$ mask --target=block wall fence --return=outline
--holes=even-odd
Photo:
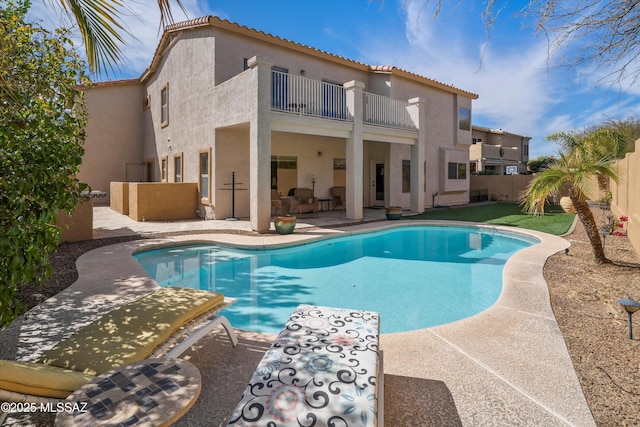
[[[611,210],[615,216],[628,216],[627,233],[629,238],[637,254],[640,254],[640,138],[635,143],[635,152],[629,153],[622,159],[616,162],[614,166],[619,176],[618,184],[611,180],[610,185],[612,196]]]

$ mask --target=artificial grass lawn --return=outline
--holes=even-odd
[[[481,205],[473,205],[457,208],[445,208],[433,210],[419,215],[403,217],[409,219],[454,220],[458,221],[481,222],[499,225],[512,226],[544,232],[556,235],[561,235],[567,232],[573,223],[575,214],[564,213],[559,206],[545,206],[545,214],[536,216],[523,213],[520,205],[513,203],[492,203]]]

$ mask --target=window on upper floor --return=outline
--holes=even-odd
[[[326,117],[342,119],[346,119],[346,93],[343,86],[338,82],[322,79],[322,116]]]
[[[167,83],[161,90],[161,126],[164,127],[168,126],[169,122],[169,84]]]
[[[471,111],[469,108],[461,107],[459,109],[459,117],[458,115],[459,123],[459,129],[468,131],[471,130]]]
[[[289,80],[288,69],[276,66],[272,66],[271,71],[272,69],[272,107],[281,110],[287,111],[290,107]]]
[[[482,138],[474,138],[476,137],[472,138],[472,144],[481,143],[482,143]]]
[[[529,146],[528,144],[524,144],[523,147],[523,154],[524,156],[528,156],[529,154]]]

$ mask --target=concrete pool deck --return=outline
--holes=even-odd
[[[385,391],[385,426],[496,426],[595,426],[549,302],[548,291],[542,272],[547,257],[569,246],[569,242],[556,236],[521,230],[542,239],[542,243],[523,250],[512,256],[505,267],[503,290],[497,303],[478,315],[446,325],[409,332],[381,335],[381,347],[384,352]],[[236,233],[250,231],[247,221],[201,221],[173,223],[136,223],[111,211],[108,207],[96,207],[94,221],[95,234],[114,235],[202,231],[202,233],[132,241],[98,248],[81,256],[77,263],[79,278],[72,286],[24,315],[0,335],[0,348],[5,358],[13,354],[17,359],[32,360],[41,352],[110,309],[154,289],[157,285],[131,256],[134,251],[159,245],[204,241],[253,246],[269,246],[406,224],[417,225],[417,221],[385,221],[333,228],[328,227],[344,222],[344,215],[323,215],[319,218],[303,219],[293,235]],[[184,355],[201,370],[203,386],[200,398],[189,412],[177,422],[176,426],[225,425],[257,364],[274,339],[275,335],[238,331],[240,346],[232,348],[222,330],[203,339]],[[366,220],[384,218],[384,210],[367,211]],[[486,228],[514,231],[513,228],[486,226]],[[419,223],[442,224],[442,221],[421,221]],[[236,234],[219,233],[224,229],[233,230]]]

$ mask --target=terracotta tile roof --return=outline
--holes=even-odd
[[[353,67],[363,71],[378,73],[387,73],[409,79],[474,99],[478,98],[477,94],[407,71],[391,65],[380,65],[372,66],[344,57],[327,52],[252,28],[245,26],[214,16],[205,16],[165,26],[165,30],[154,55],[151,64],[142,74],[140,78],[141,82],[154,72],[165,48],[173,39],[170,35],[186,30],[206,26],[210,26],[249,36],[267,42],[279,45],[294,50]]]

